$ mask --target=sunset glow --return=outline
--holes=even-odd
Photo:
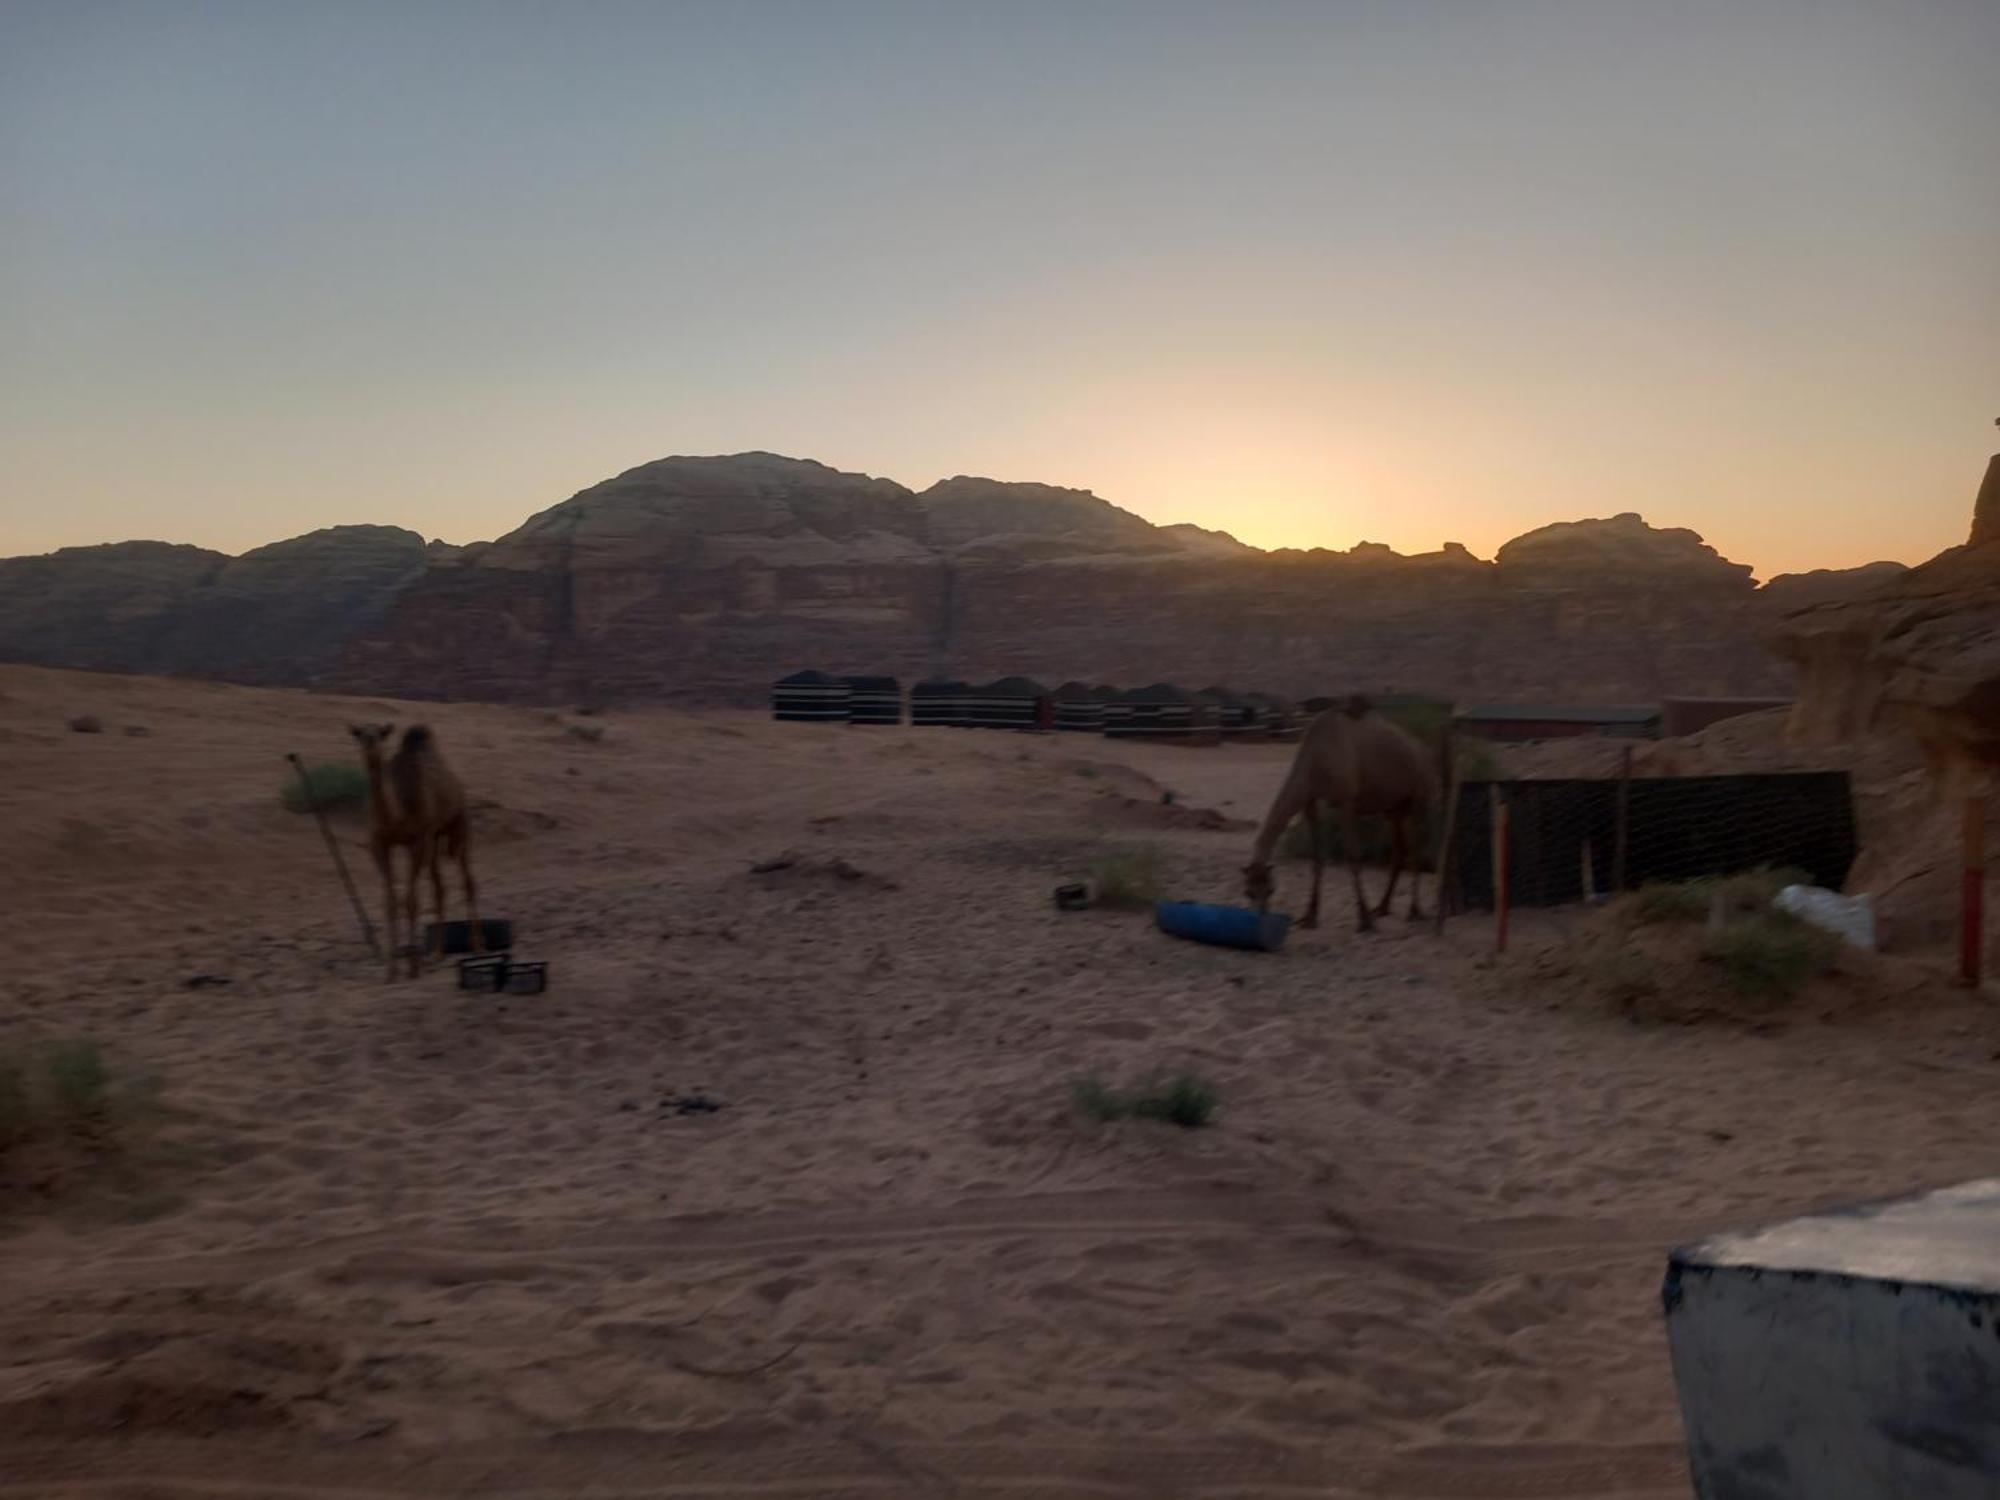
[[[777,4],[75,5],[61,0],[0,10],[0,327],[0,555],[143,536],[238,550],[327,524],[388,521],[458,542],[491,536],[609,474],[663,455],[768,449],[922,485],[958,472],[1084,487],[1154,520],[1221,527],[1258,546],[1467,545],[1479,555],[1542,523],[1636,509],[1770,573],[1928,555],[1961,539],[2000,403],[2000,101],[1990,84],[2000,11],[1976,0],[1893,7],[1778,0],[1762,4]]]

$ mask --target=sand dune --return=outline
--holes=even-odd
[[[1270,958],[1171,943],[1134,915],[1053,912],[1048,892],[1110,847],[1156,842],[1181,893],[1226,897],[1285,749],[1178,752],[1054,738],[779,726],[745,714],[616,714],[593,745],[541,710],[377,701],[0,668],[0,893],[11,963],[0,1045],[94,1035],[123,1075],[157,1074],[171,1114],[118,1170],[5,1189],[7,1303],[0,1311],[0,1495],[1669,1496],[1688,1492],[1656,1295],[1666,1247],[1716,1226],[1985,1172],[2000,1113],[1991,1021],[1953,1005],[1758,1036],[1735,1030],[1637,1028],[1492,985],[1480,922],[1358,938],[1339,920]],[[461,996],[447,970],[390,986],[361,945],[312,824],[278,806],[286,750],[342,759],[346,720],[427,719],[473,793],[484,904],[553,967],[544,997]],[[1089,1069],[1118,1078],[1192,1065],[1223,1099],[1210,1130],[1090,1122],[1068,1107],[1068,1083]],[[379,904],[353,822],[340,825],[374,914]],[[1531,913],[1523,940],[1545,939],[1562,919]]]

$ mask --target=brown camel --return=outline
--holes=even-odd
[[[1271,856],[1292,819],[1304,815],[1313,843],[1313,880],[1310,904],[1301,925],[1312,928],[1318,924],[1323,866],[1320,817],[1323,809],[1336,809],[1341,816],[1344,850],[1352,878],[1360,930],[1372,930],[1375,916],[1386,916],[1404,864],[1411,864],[1410,919],[1420,918],[1420,881],[1412,858],[1412,827],[1420,829],[1437,792],[1437,780],[1425,749],[1401,727],[1375,714],[1366,700],[1356,697],[1340,708],[1323,712],[1308,726],[1289,773],[1272,804],[1254,844],[1250,863],[1244,867],[1246,896],[1264,911],[1273,893]],[[1358,855],[1357,821],[1363,814],[1385,817],[1392,830],[1392,861],[1388,887],[1372,914],[1365,899]]]
[[[388,979],[395,979],[399,953],[406,953],[412,978],[421,972],[422,949],[416,938],[419,877],[429,867],[437,923],[444,921],[443,858],[455,858],[462,875],[473,951],[483,948],[474,877],[470,866],[467,806],[463,785],[443,760],[430,729],[422,725],[409,727],[395,753],[384,762],[383,747],[394,733],[395,725],[349,726],[360,747],[370,784],[370,850],[384,883],[389,958]],[[394,853],[399,846],[409,851],[410,869],[404,904],[406,919],[403,950],[398,948]]]

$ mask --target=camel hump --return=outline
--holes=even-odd
[[[418,753],[432,746],[434,737],[427,725],[413,725],[405,731],[399,751],[404,754]]]

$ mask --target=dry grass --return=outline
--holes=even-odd
[[[1117,909],[1149,909],[1164,893],[1164,872],[1159,849],[1152,845],[1141,845],[1105,854],[1094,863],[1088,875],[1097,905]]]

